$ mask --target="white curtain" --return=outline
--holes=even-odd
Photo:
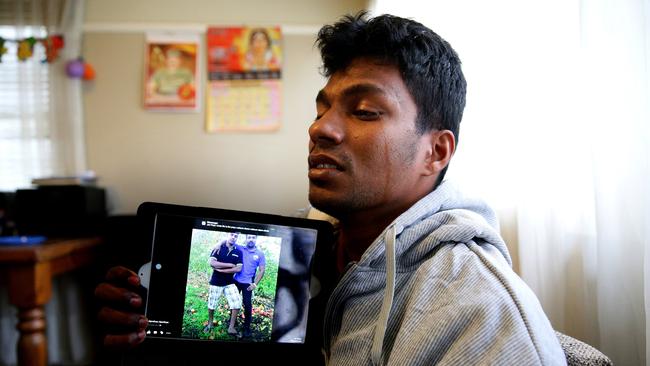
[[[84,0],[0,0],[3,11],[0,15],[0,36],[10,39],[23,39],[30,36],[41,38],[47,34],[63,34],[65,43],[58,60],[51,64],[41,64],[44,54],[39,45],[35,46],[34,56],[26,61],[17,62],[13,44],[0,65],[0,181],[0,190],[11,190],[28,186],[31,178],[53,175],[72,175],[81,173],[85,168],[85,156],[82,113],[81,81],[68,78],[65,72],[65,63],[81,55],[81,43]],[[52,297],[45,307],[47,320],[48,362],[52,364],[91,364],[93,338],[88,325],[95,315],[88,313],[87,304],[83,303],[80,286],[73,273],[55,278],[53,286]],[[0,288],[0,365],[16,365],[16,343],[18,339],[16,309],[10,305],[6,288]]]
[[[57,175],[79,175],[86,169],[85,148],[85,142],[83,124],[82,94],[82,79],[70,79],[65,72],[65,63],[82,55],[81,48],[84,5],[84,0],[40,0],[48,7],[49,14],[60,14],[59,21],[52,24],[48,24],[49,32],[53,34],[64,34],[65,46],[61,51],[60,60],[52,66],[50,89],[52,114],[51,112],[52,137],[58,166]]]
[[[86,167],[82,115],[81,80],[68,78],[65,71],[66,62],[81,55],[81,38],[84,0],[0,0],[0,36],[11,41],[4,44],[9,50],[0,64],[0,166],[0,190],[7,191],[27,187],[33,178],[57,175],[76,175],[82,173]],[[65,45],[56,61],[47,65],[41,62],[45,57],[44,48],[39,44],[34,45],[34,55],[25,61],[18,61],[16,54],[17,44],[13,41],[31,37],[40,38],[55,34],[63,34]]]
[[[538,1],[496,0],[492,1],[450,0],[442,1],[378,0],[371,3],[372,14],[391,13],[420,21],[448,40],[460,55],[468,84],[468,99],[457,153],[452,161],[448,176],[469,191],[487,199],[499,212],[504,236],[517,260],[515,268],[535,292],[556,329],[596,346],[618,365],[640,365],[649,360],[646,332],[649,328],[650,286],[650,214],[650,0],[556,0]]]
[[[2,56],[2,63],[0,63],[0,191],[12,191],[18,187],[23,187],[29,184],[31,177],[52,174],[55,166],[50,136],[50,125],[47,118],[50,109],[49,100],[49,68],[42,65],[38,61],[28,62],[19,62],[17,55],[17,44],[13,42],[4,42],[8,52]],[[32,26],[19,27],[0,25],[0,37],[7,39],[23,39],[29,37],[41,37],[45,35],[44,27]],[[33,57],[39,60],[45,57],[42,48],[35,48]]]

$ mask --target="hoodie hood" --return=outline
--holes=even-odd
[[[496,214],[486,203],[479,199],[466,196],[459,191],[452,182],[445,180],[433,191],[424,197],[394,220],[375,240],[368,248],[357,265],[379,269],[385,267],[385,251],[386,237],[390,228],[394,227],[397,243],[395,249],[398,269],[403,269],[411,267],[431,254],[442,242],[467,242],[472,239],[479,244],[483,242],[492,244],[500,253],[511,267],[512,263],[507,247],[499,233],[499,226]],[[336,226],[338,223],[336,219],[311,207],[306,218],[324,220]]]
[[[439,245],[447,242],[464,243],[474,240],[477,244],[489,243],[497,249],[511,267],[511,258],[504,242],[499,233],[499,226],[495,212],[485,203],[478,199],[465,196],[450,181],[443,181],[436,189],[424,197],[394,220],[378,237],[365,252],[358,264],[364,266],[375,268],[385,267],[385,247],[386,237],[392,225],[396,235],[395,255],[398,270],[410,268],[428,257]]]
[[[385,285],[382,304],[375,326],[371,349],[371,362],[375,365],[382,364],[384,339],[394,299],[396,276],[396,272],[406,272],[416,269],[420,263],[427,260],[443,245],[449,243],[467,243],[471,241],[477,244],[491,244],[503,257],[510,267],[511,259],[506,246],[499,234],[498,222],[495,213],[483,201],[463,196],[451,182],[445,180],[436,189],[420,200],[391,223],[384,230],[368,248],[356,265],[359,269],[385,273]]]

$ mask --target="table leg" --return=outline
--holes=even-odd
[[[17,327],[20,333],[20,337],[17,345],[18,357],[18,365],[47,365],[47,344],[45,330],[46,324],[44,308],[41,305],[33,308],[19,308],[18,313],[19,321]]]
[[[51,278],[50,266],[48,262],[38,262],[31,265],[14,266],[9,269],[9,301],[18,308],[18,323],[17,328],[21,334],[17,345],[18,361],[18,366],[47,366],[47,341],[45,331],[46,323],[44,306],[51,297]]]

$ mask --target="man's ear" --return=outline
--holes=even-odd
[[[456,144],[454,134],[449,130],[434,130],[425,134],[429,135],[429,143],[427,147],[425,165],[425,171],[427,176],[432,175],[437,175],[447,166],[455,151]]]

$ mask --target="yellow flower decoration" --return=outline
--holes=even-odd
[[[19,42],[18,47],[17,56],[20,61],[24,61],[33,56],[33,44],[27,40],[24,40]]]

